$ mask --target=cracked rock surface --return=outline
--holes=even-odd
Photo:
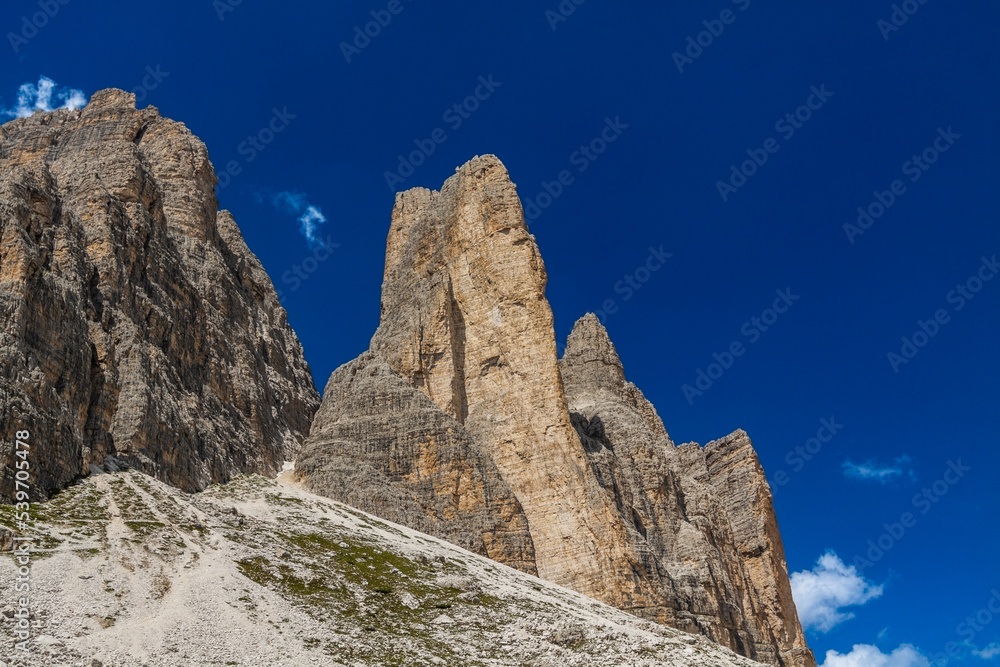
[[[544,267],[506,169],[493,155],[474,158],[436,191],[416,189],[397,195],[387,245],[380,324],[367,351],[332,374],[321,405],[301,349],[268,276],[214,196],[216,179],[204,145],[183,126],[118,90],[104,90],[83,109],[42,113],[0,125],[0,433],[29,432],[33,500],[36,539],[32,573],[35,653],[13,664],[163,665],[452,664],[489,665],[752,665],[748,658],[784,667],[815,667],[792,602],[781,538],[766,480],[748,435],[740,430],[706,445],[674,445],[653,407],[629,381],[607,333],[593,315],[581,318],[558,359]],[[0,501],[13,499],[16,459],[10,448],[0,454]],[[0,549],[13,545],[14,507],[0,504]],[[294,481],[269,479],[294,458]],[[9,623],[14,609],[2,599],[0,630]],[[13,559],[0,559],[0,576],[13,578]]]
[[[184,490],[196,490],[240,472],[272,474],[299,449],[319,400],[302,349],[263,267],[247,247],[230,213],[218,210],[215,175],[204,145],[182,124],[162,117],[154,107],[136,110],[134,95],[110,88],[94,94],[86,108],[37,114],[0,125],[0,433],[30,430],[32,488],[36,499],[58,490],[111,454]],[[0,501],[13,499],[15,467],[11,450],[0,453]]]

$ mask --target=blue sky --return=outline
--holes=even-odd
[[[571,0],[533,3],[303,2],[208,0],[155,3],[8,0],[0,11],[0,107],[16,114],[19,85],[52,79],[51,107],[109,86],[129,89],[203,138],[219,173],[233,166],[218,193],[278,286],[321,388],[331,370],[362,352],[377,324],[384,245],[395,188],[435,187],[475,154],[495,153],[505,162],[527,206],[550,276],[548,292],[561,341],[584,311],[600,311],[632,379],[656,405],[674,440],[703,442],[743,427],[751,434],[775,489],[778,514],[811,645],[827,667],[924,665],[952,644],[951,664],[1000,665],[1000,593],[997,468],[1000,279],[992,279],[1000,243],[998,96],[1000,4],[978,0],[957,7],[942,1],[804,3],[716,0],[681,7]]]

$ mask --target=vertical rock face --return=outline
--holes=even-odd
[[[660,574],[669,604],[641,614],[685,630],[702,633],[744,655],[772,664],[808,667],[816,664],[804,637],[793,602],[781,539],[767,482],[747,433],[739,431],[701,447],[692,442],[675,448],[653,406],[632,383],[626,381],[622,364],[602,325],[593,314],[579,319],[568,339],[561,367],[573,420],[598,480],[619,509],[621,521],[633,524],[641,537],[634,545]]]
[[[742,430],[707,444],[704,450],[711,483],[729,519],[736,545],[761,609],[754,620],[770,630],[772,643],[784,648],[778,656],[788,665],[810,665],[816,662],[808,649],[794,604],[782,542],[770,490],[763,470],[748,435]]]
[[[311,433],[296,464],[296,473],[309,489],[442,537],[644,617],[703,634],[749,657],[787,667],[814,667],[791,598],[783,552],[767,484],[747,437],[740,431],[706,447],[674,446],[653,407],[626,378],[613,346],[595,316],[584,317],[572,331],[562,362],[557,356],[551,309],[544,295],[546,275],[534,238],[528,233],[516,190],[502,164],[491,155],[468,162],[438,191],[417,189],[398,194],[388,238],[380,323],[367,353],[333,373]]]
[[[520,202],[504,166],[493,156],[472,159],[436,193],[422,189],[408,191],[397,199],[388,239],[380,325],[370,345],[402,379],[426,394],[439,408],[460,423],[493,461],[521,504],[531,530],[539,576],[597,597],[617,596],[630,601],[651,593],[646,581],[632,576],[626,530],[613,519],[614,508],[596,485],[569,417],[558,365],[552,313],[544,294],[547,277],[536,245],[525,226]]]
[[[194,490],[238,472],[274,473],[285,459],[295,457],[319,400],[298,340],[289,327],[269,277],[244,242],[229,212],[218,210],[214,190],[216,178],[203,144],[179,123],[161,117],[154,107],[136,111],[134,96],[117,90],[96,92],[88,106],[78,111],[63,110],[12,121],[0,127],[0,433],[30,430],[32,490],[37,497],[60,488],[111,454],[181,489]],[[0,500],[13,498],[14,461],[8,449],[0,458]]]

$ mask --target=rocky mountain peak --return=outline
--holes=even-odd
[[[534,239],[527,231],[516,190],[503,164],[494,156],[478,156],[458,169],[437,192],[420,188],[397,194],[387,241],[380,324],[372,339],[371,350],[383,356],[389,364],[454,418],[465,424],[469,408],[469,394],[491,384],[495,375],[514,372],[509,365],[511,358],[501,332],[512,326],[532,327],[548,340],[552,353],[547,360],[550,374],[555,371],[554,338],[550,331],[551,312],[538,296],[544,292],[546,277]]]
[[[624,368],[606,329],[597,316],[592,313],[588,313],[576,321],[567,341],[561,365],[564,381],[568,383],[586,377],[598,387],[616,391],[620,391],[626,383]]]
[[[136,109],[134,95],[110,88],[96,93],[84,110],[41,113],[0,126],[0,431],[31,431],[35,496],[62,490],[87,473],[131,467],[136,488],[149,489],[140,472],[187,492],[245,473],[275,476],[284,461],[296,457],[294,478],[307,489],[426,533],[649,620],[703,636],[749,658],[782,667],[816,667],[796,615],[770,490],[748,435],[740,430],[707,445],[675,447],[651,402],[630,382],[607,332],[593,314],[579,319],[559,360],[544,264],[506,167],[491,154],[467,162],[436,191],[420,188],[397,194],[387,241],[380,322],[367,350],[332,373],[321,405],[299,343],[262,265],[246,245],[231,214],[218,208],[215,173],[203,142],[153,108]],[[15,462],[10,450],[0,458],[0,500],[12,499]],[[323,552],[350,545],[324,541]],[[114,495],[99,479],[94,488]]]
[[[92,115],[105,110],[132,110],[136,109],[136,97],[134,93],[115,88],[107,88],[95,92],[90,98],[83,112],[86,115]],[[155,110],[155,107],[148,108]]]
[[[283,461],[296,455],[319,400],[303,352],[263,266],[246,246],[232,216],[219,210],[215,194],[216,177],[204,145],[180,123],[164,118],[153,107],[137,110],[133,94],[109,88],[98,92],[83,110],[63,110],[12,120],[0,128],[0,426],[6,433],[29,428],[36,443],[35,494],[43,495],[61,488],[111,456],[183,489],[196,490],[240,472],[276,473]],[[10,450],[0,458],[0,498],[13,497],[14,462]]]
[[[417,188],[397,195],[387,242],[380,322],[367,351],[332,374],[320,411],[296,465],[296,475],[308,489],[452,541],[651,620],[704,635],[751,658],[784,667],[814,667],[790,595],[781,543],[766,482],[747,437],[676,449],[651,403],[629,382],[608,333],[592,313],[575,323],[562,360],[557,357],[552,311],[545,297],[546,273],[535,239],[528,231],[515,185],[496,156],[479,156],[456,170],[439,191]]]

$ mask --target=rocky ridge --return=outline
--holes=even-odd
[[[667,602],[641,614],[687,631],[704,633],[716,641],[763,662],[782,665],[808,665],[815,664],[798,621],[770,491],[750,438],[742,429],[702,447],[693,442],[675,446],[651,403],[625,378],[624,369],[607,332],[594,315],[586,315],[574,325],[560,363],[573,422],[600,484],[619,509],[622,521],[635,527],[634,549],[643,557],[643,568],[657,576],[667,594]]]

